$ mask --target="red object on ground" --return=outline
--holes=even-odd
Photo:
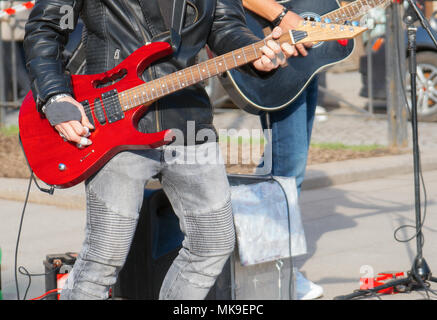
[[[399,272],[395,273],[380,273],[374,278],[360,278],[360,289],[363,290],[373,289],[373,288],[384,285],[388,282],[398,278],[402,278],[407,276],[405,272]],[[391,287],[389,288],[383,289],[378,291],[378,293],[385,294],[394,294],[399,293],[396,288],[397,287]]]

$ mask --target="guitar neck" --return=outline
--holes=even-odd
[[[322,20],[326,19],[330,19],[332,23],[336,23],[341,24],[345,23],[347,21],[352,21],[357,19],[365,14],[369,11],[369,8],[374,8],[387,5],[390,2],[387,0],[358,0],[349,4],[327,14],[322,16]]]
[[[168,75],[148,82],[133,88],[124,91],[119,94],[120,103],[124,111],[152,102],[172,93],[176,92],[203,81],[209,78],[223,73],[229,70],[239,67],[256,60],[262,56],[261,48],[266,45],[267,38],[258,42],[211,59]],[[280,43],[288,42],[297,43],[306,37],[306,32],[298,31],[293,31],[285,34],[277,41]]]

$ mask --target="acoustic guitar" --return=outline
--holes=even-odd
[[[238,107],[252,114],[258,114],[280,110],[292,103],[308,85],[317,73],[348,58],[353,52],[355,45],[354,41],[341,40],[332,42],[320,42],[314,45],[306,57],[293,57],[288,60],[288,66],[276,70],[274,74],[264,79],[255,77],[237,70],[232,70],[218,78],[231,99]],[[311,21],[320,21],[325,23],[346,24],[358,25],[357,20],[374,8],[387,6],[390,2],[386,0],[357,0],[341,8],[336,0],[294,0],[290,1],[278,1],[285,7],[299,14],[304,18]],[[260,38],[264,38],[264,30],[271,27],[270,22],[247,10],[246,15],[247,24],[251,31]]]

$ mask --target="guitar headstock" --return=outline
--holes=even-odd
[[[292,44],[296,44],[310,42],[317,42],[355,38],[367,30],[367,28],[349,25],[330,24],[319,22],[303,20],[295,30],[291,30],[280,38],[280,42],[284,41]]]

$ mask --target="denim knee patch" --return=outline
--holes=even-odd
[[[184,216],[187,237],[191,252],[198,255],[214,255],[232,252],[234,248],[235,238],[235,233],[232,212],[232,208],[230,198],[223,207],[217,210],[202,214],[192,214],[188,213]]]
[[[93,257],[96,261],[112,265],[122,265],[124,262],[129,251],[131,242],[134,235],[137,223],[137,219],[123,216],[112,212],[90,191],[88,197],[89,223],[87,227],[88,229],[86,259]]]

